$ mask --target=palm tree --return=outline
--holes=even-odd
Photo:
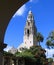
[[[40,42],[43,42],[44,38],[42,34],[39,32],[37,34],[37,41],[39,44],[40,47]]]
[[[54,48],[54,31],[50,32],[49,36],[47,38],[46,44],[48,48]]]

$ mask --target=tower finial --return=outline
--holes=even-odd
[[[32,14],[32,11],[30,9],[29,14]]]
[[[29,22],[33,20],[34,20],[34,19],[31,9],[28,13],[27,19]]]

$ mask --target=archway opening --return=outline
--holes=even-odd
[[[12,27],[15,26],[16,28],[12,28],[13,29],[13,31],[11,30],[11,27],[10,27],[11,33],[13,32],[14,34],[16,34],[17,37],[15,38],[13,36],[15,35],[11,34],[10,36],[12,35],[12,38],[16,39],[17,38],[17,40],[15,40],[16,42],[14,43],[14,42],[12,42],[9,44],[14,43],[14,44],[11,44],[15,46],[15,45],[18,45],[18,42],[17,41],[19,41],[19,38],[18,37],[20,37],[21,34],[23,33],[21,32],[21,34],[19,34],[20,33],[19,30],[22,30],[22,27],[24,32],[24,28],[23,27],[24,27],[26,21],[27,14],[29,10],[32,10],[33,14],[34,14],[35,22],[37,28],[38,28],[38,31],[40,31],[44,35],[45,38],[43,47],[45,47],[46,48],[45,44],[46,42],[45,41],[46,41],[46,38],[48,34],[52,29],[54,29],[54,25],[50,23],[53,23],[54,20],[54,18],[53,18],[54,14],[52,13],[54,11],[53,8],[52,8],[53,6],[52,5],[50,10],[50,2],[49,2],[49,5],[47,7],[46,4],[45,4],[46,2],[48,3],[47,1],[44,2],[44,1],[42,1],[41,2],[40,1],[38,3],[36,2],[35,4],[33,1],[32,3],[30,2],[31,4],[28,3],[26,4],[26,11],[23,12],[26,12],[26,14],[24,14],[21,17],[20,16],[18,17],[19,14],[18,15],[16,15],[16,18],[14,18],[15,16],[13,17],[14,19],[12,19],[12,22],[14,20],[16,21],[15,19],[17,19],[18,22],[16,22],[14,23],[14,22],[12,24],[9,25],[12,26]],[[22,38],[24,36],[22,35],[22,37],[21,37],[23,42],[23,38]],[[20,24],[19,27],[18,27],[18,24]],[[17,32],[16,29],[19,31]],[[19,18],[20,20],[18,20]],[[19,22],[21,20],[21,22]],[[23,23],[21,23],[23,21]],[[20,44],[21,42],[19,42]],[[25,8],[25,5],[24,5]],[[23,27],[20,26],[23,26]],[[9,38],[9,37],[6,37]],[[20,13],[20,14],[22,14]],[[16,23],[16,25],[15,24]],[[46,24],[48,24],[46,25]],[[11,39],[10,40],[11,41]],[[17,42],[17,44],[16,43]],[[32,0],[31,0],[32,1]],[[44,3],[44,4],[43,4]],[[52,3],[53,4],[53,3]],[[41,5],[42,4],[42,5]],[[28,6],[27,6],[28,5]],[[23,10],[22,10],[23,11]],[[18,17],[18,18],[17,17]],[[51,22],[52,21],[52,22]],[[18,29],[17,28],[18,28]],[[15,30],[14,29],[15,29]],[[19,34],[19,35],[18,34]],[[11,37],[10,37],[11,38]],[[14,40],[13,40],[14,41]],[[8,44],[8,43],[7,44]]]

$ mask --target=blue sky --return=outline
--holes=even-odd
[[[54,50],[54,49],[52,50],[53,49],[50,50],[46,49],[46,45],[45,46],[46,40],[46,39],[49,33],[53,30],[54,30],[54,0],[30,0],[29,2],[25,4],[18,10],[17,11],[13,16],[10,21],[9,25],[8,25],[4,39],[4,42],[9,45],[7,46],[6,50],[7,50],[13,46],[16,48],[20,45],[20,43],[24,42],[23,41],[24,27],[26,23],[26,19],[28,14],[28,11],[31,10],[34,16],[35,22],[35,24],[37,28],[38,32],[39,32],[44,36],[44,40],[42,44],[41,42],[42,47],[45,48],[48,52],[48,56],[51,57],[51,55],[54,53],[52,53]]]

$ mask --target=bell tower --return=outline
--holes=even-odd
[[[31,11],[30,10],[27,17],[26,24],[24,29],[24,33],[23,42],[25,47],[29,49],[31,46],[37,45],[36,35],[37,33],[37,28],[35,27],[35,23],[33,15]]]

